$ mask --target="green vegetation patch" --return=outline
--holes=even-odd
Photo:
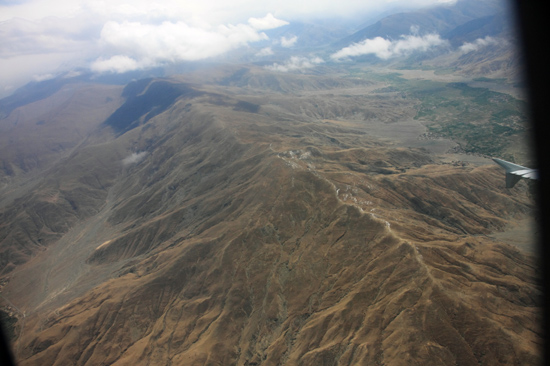
[[[459,143],[466,152],[502,157],[506,159],[514,160],[512,155],[506,151],[515,136],[527,133],[526,103],[516,99],[509,95],[492,91],[486,88],[473,88],[464,83],[450,83],[433,93],[427,93],[423,90],[411,92],[420,102],[417,111],[416,119],[425,121],[430,132],[449,138]]]
[[[526,103],[507,94],[496,92],[484,87],[473,87],[465,83],[457,82],[449,83],[423,79],[406,79],[399,72],[387,73],[378,73],[368,70],[357,68],[351,71],[349,75],[383,83],[386,85],[373,91],[379,93],[400,92],[406,97],[418,100],[417,111],[415,119],[422,121],[431,132],[438,136],[450,139],[458,143],[465,152],[498,157],[513,161],[518,141],[525,141],[528,134],[528,121],[526,113],[527,109]],[[473,80],[477,82],[498,83],[506,83],[506,79],[480,77]],[[435,73],[443,74],[451,72],[451,69],[442,69]],[[528,150],[526,145],[522,150]]]

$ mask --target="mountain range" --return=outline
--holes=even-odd
[[[453,55],[437,51],[425,58],[409,54],[393,60],[327,62],[292,72],[282,72],[263,62],[189,64],[181,74],[161,69],[98,79],[88,73],[30,84],[0,102],[0,309],[19,365],[208,365],[511,364],[534,365],[541,361],[540,271],[534,258],[532,226],[536,210],[533,186],[521,181],[514,189],[505,188],[504,173],[482,153],[464,153],[468,146],[487,152],[492,138],[515,142],[508,150],[497,150],[518,160],[528,159],[521,87],[518,83],[521,61],[511,44],[493,44],[491,50]],[[510,32],[495,2],[463,3],[432,10],[391,15],[340,41],[327,37],[325,45],[295,46],[306,56],[317,46],[323,56],[370,37],[401,37],[413,25],[441,34],[455,46],[487,37],[503,37]],[[490,128],[489,142],[462,131],[455,121],[478,119],[469,128]],[[292,27],[293,34],[304,41],[306,32],[320,32],[321,27]],[[255,49],[237,57],[251,58]]]

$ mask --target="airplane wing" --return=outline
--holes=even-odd
[[[494,158],[493,159],[495,162],[505,169],[506,173],[506,188],[512,188],[521,178],[532,179],[538,179],[538,174],[537,170],[528,168],[509,162],[500,159]]]

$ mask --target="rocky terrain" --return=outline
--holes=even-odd
[[[344,78],[333,75],[286,75],[251,66],[245,71],[229,67],[167,79],[146,79],[123,86],[67,85],[49,97],[19,107],[0,122],[1,154],[0,246],[1,302],[13,320],[14,353],[20,365],[352,365],[364,364],[415,365],[539,364],[541,344],[538,271],[531,253],[504,242],[506,229],[533,216],[534,204],[526,181],[506,190],[503,172],[487,159],[462,155],[457,163],[444,153],[457,144],[450,140],[423,139],[428,130],[415,118],[419,100],[383,90],[385,82],[375,78]],[[35,132],[49,139],[39,144]]]

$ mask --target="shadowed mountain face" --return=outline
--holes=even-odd
[[[127,86],[117,101],[71,154],[49,163],[40,182],[30,182],[18,191],[12,189],[1,210],[3,298],[9,299],[16,323],[15,355],[21,365],[69,364],[160,365],[217,365],[498,364],[537,364],[539,342],[536,271],[532,257],[489,236],[528,214],[533,209],[525,186],[505,190],[502,172],[492,165],[450,164],[424,148],[407,148],[396,121],[412,120],[416,103],[399,95],[379,95],[377,81],[343,82],[324,77],[277,75],[255,69],[240,73],[218,71],[225,85],[189,85],[176,80],[149,80]],[[274,92],[282,86],[295,90],[293,96]],[[277,80],[271,91],[255,84]]]
[[[113,128],[117,134],[122,134],[136,127],[140,124],[140,118],[144,124],[155,116],[165,111],[177,98],[182,96],[191,97],[200,93],[184,84],[175,84],[168,81],[152,81],[149,79],[142,80],[130,83],[123,91],[122,95],[127,98],[126,102],[107,119],[104,124]]]

